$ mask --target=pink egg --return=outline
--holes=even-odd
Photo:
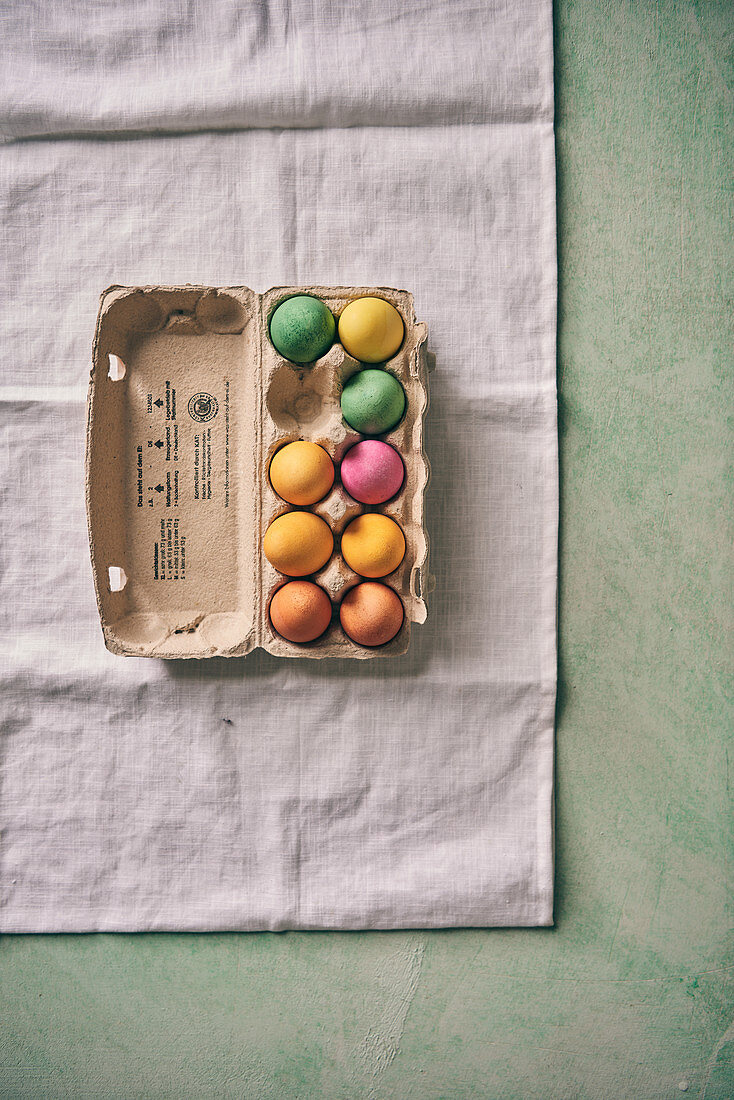
[[[362,503],[373,505],[383,503],[398,493],[404,480],[405,470],[403,462],[397,451],[387,443],[374,439],[366,439],[353,446],[345,455],[341,464],[341,479],[345,489],[354,499]]]

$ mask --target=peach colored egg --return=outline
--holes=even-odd
[[[270,616],[272,625],[276,632],[288,641],[299,644],[309,642],[321,636],[327,628],[331,620],[331,603],[326,592],[316,584],[308,581],[298,580],[287,583],[277,590],[270,603]]]
[[[404,610],[401,600],[395,591],[387,585],[369,580],[360,584],[350,590],[340,604],[340,621],[345,632],[356,644],[372,647],[384,645],[395,637],[401,629],[404,617]]]

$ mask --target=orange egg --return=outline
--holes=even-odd
[[[290,503],[302,506],[314,504],[326,496],[334,482],[334,468],[332,460],[324,448],[315,443],[307,441],[295,441],[280,448],[272,458],[269,471],[271,483],[276,493]]]
[[[401,629],[404,617],[404,611],[402,603],[396,592],[385,584],[370,581],[359,584],[350,590],[342,601],[340,608],[340,621],[345,632],[356,644],[371,647],[384,645],[395,637]]]
[[[266,557],[276,570],[288,576],[301,577],[317,572],[327,563],[333,551],[333,535],[325,521],[311,512],[291,511],[276,518],[267,529],[263,541],[263,549]]]
[[[342,536],[341,545],[342,555],[349,566],[357,573],[365,577],[376,578],[385,576],[397,569],[405,554],[406,545],[402,530],[393,519],[378,513],[368,513],[357,516],[346,528]]]
[[[326,592],[316,584],[308,581],[297,580],[287,583],[277,590],[270,603],[270,616],[272,625],[276,632],[288,641],[299,644],[309,642],[321,636],[327,628],[331,620],[331,602]]]

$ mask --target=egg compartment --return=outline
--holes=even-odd
[[[405,600],[401,597],[405,611],[402,627],[398,633],[390,642],[378,647],[361,646],[348,637],[341,626],[339,611],[341,601],[350,589],[370,578],[360,576],[346,566],[341,558],[337,563],[333,557],[324,569],[313,575],[302,578],[291,578],[278,574],[278,578],[268,592],[265,606],[270,643],[266,648],[278,656],[325,656],[320,647],[329,645],[329,656],[363,659],[383,654],[395,656],[405,652],[409,646],[411,624],[405,606]],[[270,603],[277,590],[293,579],[309,580],[323,588],[327,593],[332,603],[332,619],[326,631],[315,641],[304,643],[292,643],[277,633],[270,622],[269,611]],[[396,573],[387,577],[376,579],[399,592],[396,581]]]
[[[272,511],[263,512],[265,530],[274,519],[288,511],[296,510],[309,511],[319,516],[330,526],[334,540],[334,549],[328,562],[317,572],[301,579],[310,580],[324,588],[332,602],[333,610],[332,622],[326,632],[315,642],[302,644],[291,643],[276,633],[267,614],[264,626],[270,638],[269,650],[283,656],[292,656],[310,646],[309,652],[301,655],[324,656],[319,647],[329,644],[331,656],[369,657],[384,652],[396,653],[405,651],[409,643],[410,622],[407,611],[403,626],[395,639],[381,647],[360,647],[344,634],[339,619],[339,603],[351,587],[368,579],[356,573],[346,562],[340,552],[341,535],[352,520],[368,511],[378,511],[355,502],[337,483],[325,499],[307,508],[298,509],[287,505],[270,489]],[[275,592],[284,583],[292,579],[277,571],[263,555],[263,578],[268,587],[266,610]],[[394,587],[406,604],[401,592],[410,582],[404,558],[397,570],[380,580]]]
[[[410,293],[382,288],[282,287],[259,295],[245,287],[112,287],[102,295],[94,341],[88,405],[86,492],[93,574],[106,646],[117,654],[174,658],[242,655],[259,646],[278,656],[362,658],[402,653],[409,644],[411,623],[426,619],[425,596],[432,583],[427,571],[428,542],[423,527],[423,496],[429,472],[422,446],[422,422],[427,404],[425,326],[416,323]],[[375,508],[354,501],[340,483],[338,466],[346,450],[363,438],[341,418],[340,395],[345,380],[363,367],[337,342],[314,364],[303,366],[284,360],[270,343],[267,320],[277,303],[296,293],[312,294],[326,303],[337,318],[348,301],[375,294],[395,304],[406,324],[403,345],[384,367],[401,379],[408,405],[402,423],[381,437],[398,449],[406,467],[406,482],[396,498]],[[336,540],[330,560],[311,579],[326,590],[333,604],[332,621],[324,636],[301,646],[286,641],[272,630],[268,609],[273,592],[290,579],[274,570],[262,553],[262,539],[271,520],[290,510],[312,511],[327,522]],[[376,649],[356,645],[342,631],[337,611],[347,589],[365,579],[348,568],[340,553],[340,537],[348,522],[367,511],[383,512],[398,522],[406,537],[406,554],[399,569],[381,581],[396,589],[406,610],[403,627],[394,640]],[[337,470],[334,486],[323,500],[303,510],[287,503],[273,491],[267,472],[275,449],[298,438],[318,443],[330,454]]]
[[[352,519],[363,512],[363,506],[351,499],[337,480],[327,496],[311,506],[300,508],[288,504],[274,492],[269,480],[263,488],[262,528],[264,533],[272,521],[286,512],[298,510],[311,512],[323,519],[331,529],[334,540],[334,549],[328,561],[321,570],[303,579],[311,580],[326,590],[334,608],[331,625],[319,640],[305,645],[292,643],[278,635],[270,622],[269,613],[264,617],[263,630],[268,642],[265,649],[283,656],[306,655],[323,656],[322,647],[329,645],[331,656],[352,656],[351,650],[352,642],[343,635],[338,615],[338,606],[345,588],[355,581],[358,577],[346,564],[340,553],[340,538],[344,529]],[[275,592],[289,578],[275,569],[262,554],[262,572],[263,590],[267,591],[266,610]],[[334,453],[323,435],[308,440],[325,447],[334,459]],[[302,433],[298,438],[308,439],[308,433]]]
[[[337,467],[337,479],[329,497],[308,509],[323,517],[335,537],[335,550],[325,569],[311,578],[324,586],[337,606],[348,589],[365,579],[348,567],[340,552],[340,535],[355,517],[369,511],[387,514],[399,524],[406,539],[406,553],[398,569],[381,580],[397,590],[405,609],[405,621],[397,637],[383,647],[360,647],[344,634],[336,616],[329,631],[309,656],[336,655],[363,657],[402,652],[408,647],[411,622],[424,622],[426,611],[428,542],[423,528],[423,496],[430,471],[422,449],[422,423],[427,404],[425,352],[426,327],[416,323],[411,294],[382,288],[276,288],[262,296],[265,319],[262,360],[265,392],[264,440],[271,431],[271,450],[296,437],[323,445]],[[405,324],[405,336],[399,351],[384,364],[362,364],[349,355],[338,341],[310,367],[293,364],[283,358],[270,341],[267,323],[278,304],[296,293],[308,293],[323,300],[337,318],[348,303],[360,297],[374,295],[387,299],[399,310]],[[338,480],[338,466],[349,447],[367,437],[355,431],[342,417],[340,402],[343,385],[352,375],[364,369],[384,369],[397,376],[406,393],[406,411],[398,426],[379,436],[398,450],[407,469],[404,484],[397,496],[383,505],[371,506],[354,501]],[[276,495],[269,482],[263,488],[263,528],[277,515]],[[272,634],[272,645],[285,655],[291,644],[275,635],[268,620],[262,627]],[[281,577],[264,558],[263,579],[275,588]],[[318,406],[318,412],[298,423],[297,403],[310,410]],[[288,419],[283,415],[286,387]],[[297,435],[288,430],[299,424]]]

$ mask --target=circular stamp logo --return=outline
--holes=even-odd
[[[217,415],[218,409],[218,404],[217,399],[212,395],[204,392],[195,394],[191,397],[188,403],[188,411],[191,418],[195,421],[203,423],[211,420]]]

